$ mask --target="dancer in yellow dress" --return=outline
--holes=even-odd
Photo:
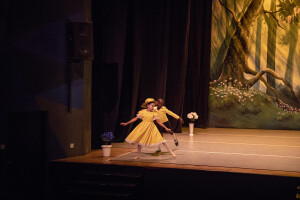
[[[154,120],[168,132],[172,131],[159,121],[157,112],[154,112],[154,106],[158,103],[152,98],[147,98],[141,107],[146,108],[138,112],[137,116],[129,121],[125,123],[122,122],[120,125],[125,126],[129,124],[134,122],[139,119],[142,119],[142,122],[136,126],[134,130],[129,134],[125,141],[129,143],[138,143],[138,155],[135,159],[140,159],[141,150],[142,146],[152,146],[162,144],[164,145],[173,157],[177,157],[176,156],[172,151],[165,140],[164,140],[159,131],[154,123]]]

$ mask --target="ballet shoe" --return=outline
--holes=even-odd
[[[174,142],[177,147],[179,144],[178,140],[176,139],[174,139]]]

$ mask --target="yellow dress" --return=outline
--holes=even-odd
[[[151,146],[158,145],[164,142],[166,142],[161,135],[159,131],[154,123],[154,120],[158,119],[158,115],[157,112],[150,112],[145,109],[140,111],[139,111],[137,115],[142,121],[135,128],[127,137],[125,141],[129,143],[134,143],[138,142],[139,145],[146,146]]]

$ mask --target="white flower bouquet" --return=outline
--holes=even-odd
[[[189,121],[192,123],[194,123],[194,121],[198,119],[198,116],[196,112],[191,112],[187,114],[187,118],[191,120]]]

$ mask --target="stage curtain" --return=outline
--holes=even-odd
[[[101,132],[114,131],[115,141],[123,141],[130,131],[138,122],[127,127],[121,127],[119,122],[126,122],[135,116],[144,100],[149,97],[158,98],[164,98],[166,107],[182,117],[187,125],[188,121],[186,117],[187,113],[193,111],[198,113],[200,118],[196,123],[196,127],[206,127],[208,118],[208,92],[210,57],[211,1],[185,0],[174,1],[170,0],[119,0],[101,1],[93,0],[92,5],[92,10],[94,34],[94,45],[95,57],[93,65],[93,102],[92,125],[93,129],[92,138],[92,148],[98,148],[101,142],[100,137]],[[181,124],[170,117],[172,128],[177,132],[181,132]]]

